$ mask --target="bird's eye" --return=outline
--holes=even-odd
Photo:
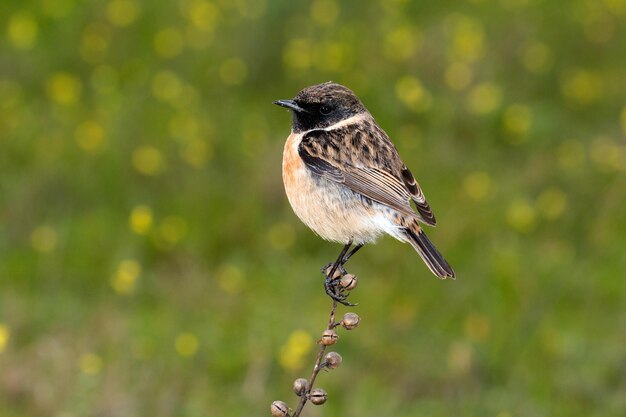
[[[331,107],[327,105],[322,105],[319,110],[322,115],[327,115],[331,113],[332,109]]]

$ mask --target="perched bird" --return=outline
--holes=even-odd
[[[284,146],[282,173],[286,194],[295,213],[307,226],[324,239],[345,244],[344,248],[326,278],[325,286],[328,294],[336,300],[345,303],[332,282],[334,272],[365,244],[373,242],[382,234],[388,234],[401,241],[411,243],[432,273],[441,278],[455,278],[454,271],[424,233],[419,222],[432,226],[436,224],[435,217],[418,183],[400,158],[394,145],[359,99],[350,89],[331,81],[305,88],[292,99],[275,101],[274,104],[290,109],[293,113],[292,130]],[[416,212],[411,205],[412,200],[415,205]]]

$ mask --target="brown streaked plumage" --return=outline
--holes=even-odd
[[[335,83],[329,82],[308,87],[299,92],[293,100],[279,100],[274,103],[293,110],[293,126],[284,148],[283,161],[283,180],[289,201],[296,215],[310,228],[324,239],[347,245],[337,262],[341,265],[365,243],[373,242],[382,234],[388,234],[397,239],[411,244],[434,274],[441,278],[455,278],[454,271],[426,236],[418,222],[434,226],[437,221],[419,185],[399,156],[396,148],[355,94],[347,88]],[[358,245],[351,253],[344,256],[352,243]],[[415,204],[415,211],[410,202]]]

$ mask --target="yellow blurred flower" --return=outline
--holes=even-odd
[[[482,342],[486,340],[489,336],[491,331],[491,321],[489,317],[483,314],[477,313],[472,313],[468,315],[465,321],[465,333],[468,338],[473,341],[478,342]]]
[[[133,151],[132,158],[133,165],[136,170],[142,174],[150,176],[159,175],[165,168],[166,161],[162,153],[157,148],[150,146],[141,146]]]
[[[463,63],[458,62],[452,64],[446,69],[445,76],[445,80],[448,87],[454,90],[462,90],[466,88],[470,83],[472,79],[472,72],[471,68],[467,65]]]
[[[618,16],[622,16],[626,15],[626,0],[603,0],[604,6],[612,13]]]
[[[488,173],[480,171],[482,172],[475,172],[467,175],[463,181],[463,186],[466,193],[469,197],[477,201],[485,199],[489,193],[492,187],[492,182],[490,177]]]
[[[130,25],[138,18],[141,11],[140,4],[134,0],[112,0],[107,4],[106,13],[108,19],[113,25],[122,27]]]
[[[168,70],[163,70],[154,75],[152,79],[152,92],[157,99],[164,101],[172,101],[176,99],[181,95],[183,88],[183,84],[176,73]]]
[[[520,52],[522,63],[527,71],[538,74],[548,71],[550,69],[552,62],[552,50],[545,44],[538,41],[533,41],[523,47]]]
[[[197,139],[190,139],[185,141],[180,151],[180,155],[185,162],[192,167],[198,169],[202,168],[206,165],[207,161],[211,159],[213,155],[213,149],[210,143],[209,143],[204,140],[195,138]]]
[[[80,97],[82,89],[82,84],[79,78],[72,74],[65,72],[60,72],[54,74],[47,79],[46,84],[46,91],[49,98],[56,103],[64,105],[71,105],[77,103]]]
[[[298,69],[302,70],[307,69],[312,65],[313,59],[313,49],[314,51],[313,43],[307,39],[293,39],[288,42],[283,52],[283,62],[288,69]]]
[[[150,230],[152,226],[153,222],[153,214],[151,208],[144,205],[140,205],[133,208],[130,215],[129,222],[130,227],[133,232],[139,235],[146,235]]]
[[[9,19],[8,26],[8,38],[12,45],[18,49],[27,50],[32,49],[36,43],[38,35],[38,24],[34,17],[29,13],[24,12],[22,13],[15,14]]]
[[[158,232],[161,242],[164,243],[164,248],[171,248],[182,240],[187,235],[188,227],[186,220],[179,216],[171,215],[164,218],[158,225]]]
[[[604,171],[626,171],[626,146],[620,144],[619,145],[609,137],[600,136],[594,139],[591,143],[589,152],[591,159],[596,165],[599,168]]]
[[[528,106],[520,104],[512,104],[506,108],[503,118],[505,131],[514,137],[511,141],[518,142],[525,140],[526,136],[532,125],[532,111]]]
[[[88,120],[76,126],[74,136],[77,143],[81,149],[88,153],[95,154],[99,152],[104,148],[105,142],[105,132],[103,127],[97,122],[92,120]]]
[[[396,61],[402,61],[407,59],[414,55],[420,48],[422,41],[422,34],[416,26],[407,25],[405,26],[398,27],[385,34],[384,41],[384,51],[387,57]]]
[[[480,22],[468,16],[457,14],[453,14],[447,18],[446,25],[448,29],[448,33],[452,36],[452,42],[451,53],[453,58],[458,61],[473,62],[480,58],[484,55],[485,44],[484,39],[484,30]]]
[[[237,57],[233,57],[222,62],[219,68],[219,73],[220,77],[224,84],[229,85],[237,85],[242,84],[245,80],[247,76],[248,70],[246,65],[243,60]]]
[[[580,69],[575,69],[563,73],[561,77],[561,90],[564,97],[575,104],[582,105],[587,105],[599,99],[602,95],[604,86],[602,78],[599,74]]]
[[[221,16],[220,9],[214,3],[202,0],[195,0],[193,1],[180,3],[184,8],[183,13],[190,21],[194,27],[204,32],[213,31]]]
[[[197,336],[190,332],[180,333],[176,338],[175,343],[175,348],[178,354],[183,357],[190,357],[196,354],[199,346],[199,342]]]
[[[512,202],[508,208],[506,215],[508,224],[519,232],[525,233],[530,231],[534,228],[536,219],[536,212],[534,207],[529,204],[526,200],[517,200]]]
[[[281,222],[273,225],[269,230],[267,236],[268,241],[273,248],[279,250],[284,250],[292,246],[295,241],[295,232],[292,226],[288,223]]]
[[[134,292],[138,280],[142,271],[141,265],[135,259],[128,259],[121,261],[111,279],[111,285],[115,292],[121,295],[128,295]]]
[[[216,273],[218,284],[223,291],[233,295],[240,293],[245,285],[245,278],[242,271],[238,266],[226,262],[219,267]]]
[[[322,71],[332,71],[337,72],[344,71],[348,68],[351,58],[350,48],[345,44],[336,42],[322,43],[316,50],[316,54],[315,65]]]
[[[567,197],[565,193],[559,189],[554,187],[552,188],[548,188],[539,195],[537,201],[537,209],[547,218],[552,220],[561,216],[567,207]]]
[[[58,243],[58,239],[57,232],[52,227],[45,225],[37,227],[32,231],[30,238],[32,247],[37,251],[41,253],[48,253],[53,252],[56,248]]]
[[[502,99],[501,89],[496,85],[492,83],[486,82],[473,87],[468,94],[466,104],[469,111],[475,114],[482,115],[492,112],[500,106]]]
[[[324,25],[328,25],[334,22],[337,18],[339,14],[339,6],[335,0],[314,0],[311,5],[310,13],[313,20],[318,23]]]
[[[304,361],[312,348],[314,343],[313,339],[309,333],[303,330],[297,330],[290,334],[288,340],[281,346],[278,359],[281,366],[288,371],[296,371],[301,369],[304,365]]]
[[[80,56],[86,61],[90,63],[95,63],[101,61],[104,57],[104,55],[109,46],[109,44],[112,34],[112,32],[109,26],[98,22],[93,22],[88,24],[83,31],[79,48]]]
[[[10,336],[10,331],[8,326],[4,324],[0,323],[0,353],[4,352],[6,349]]]
[[[98,355],[93,353],[86,353],[81,356],[79,364],[81,371],[86,374],[91,375],[95,375],[101,372],[103,366],[103,362],[102,358]]]
[[[422,84],[416,77],[407,76],[402,78],[396,83],[395,90],[397,96],[407,107],[416,112],[424,112],[431,108],[432,101],[432,95],[424,88]]]
[[[451,344],[448,353],[448,367],[451,372],[456,375],[466,375],[471,369],[473,352],[471,347],[468,343],[460,342],[455,342]]]
[[[154,48],[158,55],[165,58],[171,58],[175,57],[181,53],[184,43],[182,34],[176,28],[167,28],[157,32],[154,38]]]

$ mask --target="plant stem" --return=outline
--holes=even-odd
[[[298,405],[295,411],[292,415],[292,417],[299,417],[305,405],[308,400],[308,395],[313,387],[316,378],[319,372],[322,368],[321,367],[322,360],[327,346],[323,344],[320,344],[320,349],[317,357],[315,363],[311,376],[308,381],[306,390],[304,394],[300,396],[300,400]],[[327,329],[332,330],[335,326],[335,317],[337,306],[338,305],[337,301],[333,300],[333,304],[330,313]]]

